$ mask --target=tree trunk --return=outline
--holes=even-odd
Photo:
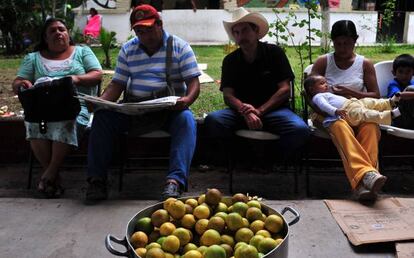
[[[329,51],[329,46],[330,42],[329,38],[330,26],[329,28],[330,20],[329,9],[328,0],[320,0],[320,3],[322,11],[322,21],[321,19],[322,25],[321,29],[322,33],[322,36],[320,44],[321,44],[322,51],[325,53]]]
[[[56,17],[56,0],[52,0],[52,17]]]
[[[110,68],[111,64],[109,50],[107,51],[105,51],[105,62],[104,66],[107,68]]]

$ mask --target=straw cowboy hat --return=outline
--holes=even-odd
[[[226,31],[228,35],[231,40],[235,41],[233,36],[232,33],[232,27],[237,24],[240,23],[245,22],[249,22],[254,24],[258,26],[259,31],[258,33],[259,39],[263,38],[267,33],[269,29],[269,26],[267,21],[265,17],[259,13],[254,12],[250,13],[245,9],[241,7],[235,10],[232,14],[232,21],[223,21],[223,24]]]

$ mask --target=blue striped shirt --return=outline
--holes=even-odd
[[[167,86],[166,79],[166,51],[167,41],[169,34],[163,31],[163,46],[153,56],[148,56],[143,49],[139,47],[140,43],[138,37],[135,37],[124,44],[119,53],[114,76],[112,80],[116,83],[127,87],[127,93],[137,97],[143,97],[148,96],[152,92]],[[201,73],[198,67],[194,53],[189,44],[180,38],[173,36],[173,44],[172,63],[170,79],[173,87],[177,96],[182,96],[186,95],[186,89],[185,80],[200,76]]]

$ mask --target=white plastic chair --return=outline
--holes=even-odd
[[[393,61],[389,60],[387,61],[383,61],[375,64],[374,66],[379,89],[380,93],[380,96],[385,98],[387,96],[388,86],[389,83],[394,77],[392,73],[392,67]],[[385,131],[389,134],[398,137],[409,139],[414,139],[414,130],[404,129],[393,126],[387,125],[380,125],[380,128]]]

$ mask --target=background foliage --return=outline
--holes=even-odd
[[[200,97],[196,101],[191,107],[196,116],[200,118],[204,114],[224,107],[222,95],[219,89],[219,82],[221,75],[221,66],[223,58],[226,54],[223,46],[193,46],[197,59],[198,63],[207,63],[208,67],[205,72],[213,78],[216,82],[210,83],[202,84]],[[357,47],[356,52],[370,59],[374,63],[385,60],[392,60],[398,55],[404,53],[414,53],[414,45],[395,45],[395,53],[382,53],[381,46],[369,47]],[[0,59],[0,70],[2,71],[0,81],[0,85],[5,82],[3,93],[11,93],[11,82],[14,78],[23,56],[14,57]],[[300,79],[301,75],[301,66],[300,61],[293,47],[287,47],[286,52],[296,77],[295,83],[296,91],[296,105],[298,114],[300,114],[302,107],[301,99],[299,94],[301,89]],[[108,50],[111,57],[111,70],[115,67],[117,55],[119,51],[118,48]],[[105,56],[104,51],[98,47],[92,49],[99,60],[104,60]],[[17,98],[6,105],[13,105],[13,110],[20,110]],[[111,76],[107,75],[104,76],[103,89],[109,83]],[[313,50],[313,59],[320,55],[321,51],[318,47]],[[0,103],[1,106],[6,104]],[[0,88],[0,95],[2,91]]]

